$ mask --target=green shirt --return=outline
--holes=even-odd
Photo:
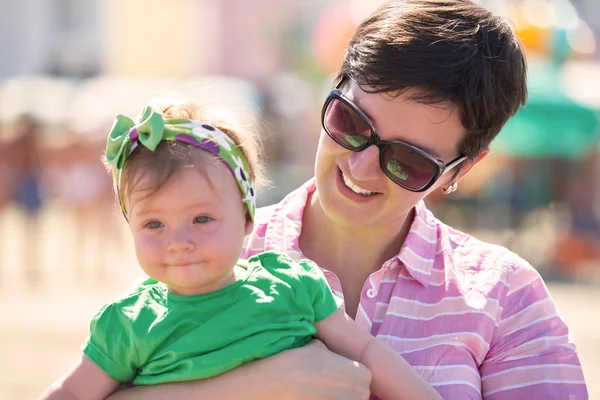
[[[316,331],[314,324],[330,316],[339,306],[318,266],[307,259],[297,263],[285,255],[273,252],[266,252],[250,258],[247,262],[240,261],[240,265],[248,270],[247,277],[215,292],[191,296],[179,296],[169,292],[164,284],[150,279],[130,294],[101,308],[90,323],[90,334],[82,348],[84,354],[117,381],[133,381],[134,385],[146,385],[206,378],[223,373],[244,363],[269,356],[284,350],[302,346],[308,342]]]

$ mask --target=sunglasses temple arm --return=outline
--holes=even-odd
[[[443,175],[457,166],[463,162],[467,159],[467,156],[461,156],[447,164],[442,174]]]

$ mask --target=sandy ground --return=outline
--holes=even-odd
[[[39,225],[41,234],[42,276],[37,284],[28,283],[21,269],[17,268],[22,257],[21,251],[26,243],[18,238],[22,223],[18,215],[12,214],[0,216],[0,322],[0,399],[34,399],[54,380],[69,367],[79,354],[79,347],[86,335],[89,319],[104,302],[124,291],[138,275],[131,251],[113,247],[104,250],[104,255],[121,261],[108,267],[94,263],[93,249],[88,245],[82,260],[75,259],[74,249],[92,241],[72,232],[72,220],[65,213],[55,212],[44,215]],[[589,284],[548,283],[549,288],[563,316],[571,328],[571,332],[579,351],[590,393],[590,399],[600,399],[600,314],[598,310],[600,303],[600,286]],[[122,234],[123,230],[114,231],[114,222],[104,221],[103,230],[109,229],[112,236]],[[129,247],[127,236],[121,236],[125,248]]]

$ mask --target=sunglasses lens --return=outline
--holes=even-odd
[[[437,174],[438,170],[438,166],[432,161],[423,155],[399,144],[393,144],[386,147],[382,155],[381,163],[384,170],[389,177],[397,184],[408,189],[415,190],[419,190],[426,186]]]
[[[323,117],[323,125],[326,131],[332,139],[345,148],[352,150],[357,149],[363,146],[369,141],[371,134],[370,128],[366,121],[349,106],[345,103],[337,98],[333,98],[328,104]]]

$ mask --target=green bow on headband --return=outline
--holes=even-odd
[[[147,105],[137,123],[125,115],[117,115],[107,139],[106,156],[108,163],[116,169],[116,187],[119,192],[120,176],[127,159],[137,146],[141,145],[154,152],[162,140],[171,140],[187,144],[209,152],[224,162],[233,174],[242,193],[242,202],[247,206],[251,219],[253,220],[256,207],[253,178],[247,159],[237,144],[222,131],[210,125],[197,121],[185,119],[163,119],[163,115]],[[125,211],[122,199],[119,199],[124,213]]]

